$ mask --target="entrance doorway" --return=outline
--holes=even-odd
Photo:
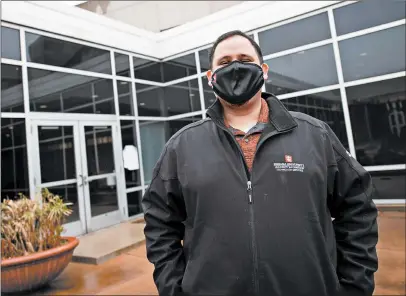
[[[62,196],[66,202],[72,203],[73,212],[68,218],[64,226],[66,230],[65,235],[77,236],[116,224],[124,220],[125,204],[120,188],[121,181],[119,172],[120,148],[118,141],[118,128],[116,122],[72,121],[60,121],[38,120],[32,122],[34,157],[34,181],[37,191],[46,188],[52,193]]]

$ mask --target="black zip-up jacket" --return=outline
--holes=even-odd
[[[370,175],[357,161],[350,156],[327,124],[304,114],[287,111],[281,102],[274,96],[264,93],[270,110],[270,124],[263,132],[259,141],[251,173],[247,169],[240,147],[229,130],[224,126],[221,105],[218,100],[207,112],[208,118],[187,126],[174,135],[167,143],[154,170],[152,181],[142,200],[146,223],[145,232],[148,259],[155,265],[154,280],[161,296],[189,295],[194,296],[220,295],[225,296],[371,296],[374,289],[374,273],[377,269],[377,209],[373,202],[373,188]]]

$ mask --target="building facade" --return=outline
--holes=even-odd
[[[216,100],[204,74],[209,68],[208,53],[212,42],[223,32],[239,28],[250,34],[260,45],[271,71],[263,89],[276,95],[290,111],[304,112],[328,123],[351,154],[371,173],[378,194],[376,204],[404,204],[406,197],[406,137],[405,0],[378,1],[370,0],[361,2],[315,1],[285,1],[243,3],[198,20],[161,33],[146,32],[75,7],[54,6],[27,2],[3,2],[3,19],[1,28],[1,199],[22,193],[33,198],[44,187],[73,203],[73,212],[66,225],[68,234],[79,235],[141,216],[140,200],[151,179],[153,168],[167,140],[181,128],[206,116],[206,108]]]

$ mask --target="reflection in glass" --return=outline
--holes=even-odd
[[[117,86],[119,102],[119,107],[120,115],[127,116],[133,116],[134,114],[134,106],[133,102],[132,89],[131,82],[123,81],[117,81]]]
[[[77,184],[75,180],[75,183],[53,187],[46,188],[54,195],[59,195],[63,200],[66,203],[70,203],[74,204],[68,207],[72,210],[72,215],[68,216],[65,223],[69,223],[77,221],[81,220],[80,219],[78,197]]]
[[[332,129],[346,149],[349,150],[347,136],[343,112],[340,93],[339,89],[335,90],[320,93],[312,94],[280,100],[289,111],[301,112],[316,118],[328,124]]]
[[[378,165],[401,164],[405,163],[406,155],[406,92],[405,77],[350,87],[346,89],[353,132],[357,158],[362,165]]]
[[[361,30],[399,20],[406,18],[406,12],[405,8],[406,4],[406,0],[394,0],[390,1],[374,0],[365,0],[363,1],[359,1],[355,3],[341,7],[334,10],[334,15],[336,26],[337,35],[341,35]]]
[[[201,72],[202,72],[206,71],[210,69],[210,62],[209,55],[211,50],[211,46],[210,48],[200,50],[199,52],[199,56]]]
[[[165,87],[136,84],[138,111],[138,116],[170,116],[182,114],[190,112],[201,111],[200,97],[197,79],[187,81]]]
[[[91,216],[93,217],[108,213],[114,211],[118,210],[117,184],[115,175],[108,176],[110,177],[96,180],[89,181],[89,187],[91,210]]]
[[[264,31],[258,33],[260,46],[264,56],[297,47],[331,38],[328,16],[327,13],[322,13],[317,15],[306,18],[283,25]]]
[[[75,157],[74,147],[73,130],[73,126],[38,126],[39,149],[40,155],[41,177],[41,182],[44,183],[72,179],[76,178]]]
[[[149,184],[151,181],[153,170],[165,144],[177,131],[189,124],[202,119],[200,115],[191,117],[168,121],[140,121],[140,130],[142,154],[143,168],[144,170],[145,184]]]
[[[195,55],[196,54],[192,53],[187,55],[170,60],[163,63],[163,67],[164,77],[162,82],[167,82],[196,74],[197,74]]]
[[[339,46],[342,64],[344,79],[346,81],[356,80],[365,78],[397,72],[401,71],[405,71],[406,66],[405,57],[406,48],[405,47],[406,26],[404,25],[380,31],[357,37],[345,40],[339,42]]]
[[[406,170],[399,170],[397,171],[385,171],[369,172],[372,178],[372,182],[376,190],[377,199],[406,199]]]
[[[131,77],[130,72],[130,67],[129,56],[124,54],[116,53],[115,54],[115,59],[116,75],[119,76],[127,77]]]
[[[5,64],[1,64],[1,112],[24,112],[23,90],[22,81],[22,76],[21,67],[19,66]]]
[[[16,60],[21,60],[20,39],[20,34],[19,30],[1,26],[1,57]]]
[[[28,71],[28,81],[30,101],[30,110],[38,112],[53,112],[76,113],[111,114],[115,114],[114,100],[112,80],[108,79],[51,71],[29,68]]]
[[[23,193],[24,195],[29,196],[29,189],[28,170],[27,155],[25,125],[25,119],[9,119],[3,118],[1,121],[1,193],[2,200],[6,198],[12,199],[18,196],[19,193]]]
[[[338,84],[337,72],[332,45],[323,46],[276,58],[265,61],[269,66],[268,79],[266,82],[266,90],[276,95],[278,95],[315,88],[330,85]]]
[[[121,120],[121,124],[122,146],[123,150],[125,146],[129,145],[136,146],[138,153],[140,152],[137,144],[136,129],[135,121],[125,120]],[[129,170],[126,168],[124,168],[125,172],[126,188],[136,187],[141,185],[140,170]],[[140,163],[140,158],[139,161]]]
[[[84,70],[88,71],[108,74],[112,74],[111,67],[110,53],[109,51],[63,40],[26,32],[26,41],[27,61],[30,62],[69,68]]]
[[[127,193],[127,197],[128,211],[129,217],[134,216],[143,212],[141,205],[142,191],[134,191],[136,192]]]
[[[85,126],[86,153],[87,157],[88,173],[89,176],[112,173],[115,171],[114,160],[114,156],[112,138],[112,130],[111,126]]]

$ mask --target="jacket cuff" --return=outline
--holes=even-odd
[[[355,288],[345,286],[341,286],[339,291],[337,295],[338,296],[372,296],[372,294],[368,295],[368,294]]]

